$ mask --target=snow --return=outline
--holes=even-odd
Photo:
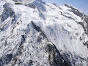
[[[40,33],[35,30],[34,29],[31,23],[32,20],[36,25],[40,27],[42,31],[44,31],[45,34],[50,42],[51,42],[59,49],[57,50],[62,50],[62,53],[67,52],[71,52],[72,55],[76,54],[76,55],[87,59],[88,57],[88,48],[82,44],[84,43],[82,42],[88,41],[88,38],[83,28],[78,22],[83,22],[80,17],[73,13],[69,11],[71,9],[67,7],[63,5],[64,6],[60,6],[56,7],[55,5],[47,3],[48,4],[43,4],[43,8],[44,6],[45,10],[38,8],[40,6],[36,4],[36,8],[34,9],[24,5],[18,5],[12,4],[13,6],[14,7],[10,7],[14,10],[15,14],[16,21],[14,22],[16,23],[12,23],[12,17],[9,17],[3,22],[2,23],[0,19],[0,28],[4,28],[3,27],[6,23],[6,29],[2,31],[0,29],[0,40],[4,39],[2,40],[4,41],[0,41],[0,57],[2,57],[4,53],[5,55],[9,53],[16,54],[16,53],[21,41],[22,35],[25,35],[26,37],[24,44],[23,42],[24,49],[22,50],[23,54],[18,58],[21,59],[23,61],[23,65],[24,64],[28,63],[28,60],[31,59],[34,61],[35,66],[39,63],[40,63],[40,65],[44,64],[44,66],[49,66],[48,59],[47,60],[48,56],[47,52],[45,55],[45,50],[44,50],[47,43],[46,39],[42,40],[42,42],[41,43],[37,43],[37,39],[39,35],[40,37]],[[1,1],[0,4],[0,15],[2,14],[4,9],[3,6],[6,2],[6,1]],[[28,0],[23,0],[22,3],[25,4],[25,3],[28,4],[29,2],[27,3]],[[83,62],[84,66],[87,66],[87,63],[85,62]],[[36,0],[35,2],[30,0],[30,3],[34,2],[35,5]],[[83,37],[83,39],[81,42],[80,37]],[[9,3],[14,3],[10,1],[10,2],[8,1]],[[39,15],[42,14],[41,16]],[[5,45],[6,42],[6,47]],[[26,32],[26,36],[25,34]],[[31,52],[31,56],[30,54]],[[41,60],[41,64],[40,62]],[[7,65],[9,66],[9,64]],[[72,18],[69,18],[70,17]]]
[[[12,0],[16,3],[20,3],[25,4],[33,3],[35,0]]]

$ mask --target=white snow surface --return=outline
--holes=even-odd
[[[38,63],[40,63],[40,65],[46,66],[50,66],[47,59],[48,55],[49,54],[45,53],[45,49],[44,48],[48,42],[47,43],[46,39],[42,40],[41,44],[40,42],[39,44],[37,41],[38,36],[40,36],[40,33],[35,30],[32,26],[31,21],[33,21],[36,25],[40,27],[43,32],[44,30],[44,32],[47,37],[49,41],[50,42],[51,42],[60,50],[62,54],[65,52],[69,53],[69,51],[72,55],[76,54],[75,55],[79,56],[88,60],[88,49],[83,43],[87,41],[88,41],[88,37],[85,33],[84,29],[83,28],[80,24],[77,23],[82,22],[84,21],[78,16],[72,12],[68,11],[70,10],[72,10],[64,5],[60,6],[53,5],[55,4],[45,3],[40,0],[38,0],[32,3],[36,6],[36,8],[32,8],[28,6],[22,5],[24,4],[16,5],[15,5],[13,1],[9,0],[0,0],[0,15],[1,15],[2,15],[5,9],[3,6],[6,2],[11,4],[12,6],[11,8],[14,12],[15,18],[14,22],[13,19],[14,17],[10,17],[6,18],[2,23],[1,16],[0,16],[0,57],[2,57],[2,56],[10,53],[15,54],[16,54],[19,44],[20,46],[21,39],[21,35],[25,35],[26,32],[26,38],[24,43],[23,44],[24,47],[23,48],[22,53],[23,51],[22,55],[20,55],[19,59],[21,59],[21,62],[24,62],[20,65],[18,65],[18,61],[14,66],[24,66],[24,64],[27,64],[29,59],[32,59],[34,62],[34,66],[38,65],[39,66]],[[88,63],[84,61],[83,62],[83,66],[87,66]],[[11,66],[12,63],[13,65],[13,61],[8,64],[4,65],[7,66]],[[22,0],[24,1],[22,2],[26,1],[25,2],[29,0]],[[1,29],[1,28],[3,28],[3,32]],[[82,38],[82,40],[79,39]],[[31,56],[30,54],[31,52]],[[41,64],[40,62],[41,60]]]
[[[27,4],[32,3],[36,0],[12,0],[15,1],[17,3]]]

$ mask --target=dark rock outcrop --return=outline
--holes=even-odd
[[[59,51],[53,43],[53,45],[49,44],[45,47],[48,47],[46,48],[48,53],[49,53],[49,55],[48,59],[51,66],[71,66],[71,64],[65,60],[64,59],[62,55],[61,55]]]
[[[41,35],[43,35],[43,38],[48,38],[46,36],[39,26],[37,26],[32,20],[31,22],[33,27],[36,31],[41,32]]]
[[[11,7],[12,7],[12,4],[8,3],[7,2],[4,6],[3,4],[4,10],[1,16],[1,22],[5,21],[8,17],[14,18],[13,17],[15,16],[15,12],[14,11]]]
[[[84,23],[81,23],[82,26],[86,34],[88,34],[88,16],[81,12],[77,9],[71,6],[72,5],[65,4],[66,7],[67,5],[67,7],[72,9],[68,10],[72,12],[75,14],[80,17],[81,17],[82,21],[83,19],[85,23],[86,21],[87,25],[86,27]]]
[[[88,49],[88,41],[87,41],[84,43],[85,47],[86,45]]]
[[[12,60],[13,56],[12,54],[8,54],[0,58],[0,66],[4,66],[4,64],[7,64]]]

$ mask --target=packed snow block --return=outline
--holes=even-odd
[[[5,3],[5,5],[3,5],[4,11],[3,10],[1,17],[0,15],[1,19],[1,22],[5,21],[8,17],[12,17],[11,18],[15,16],[15,12],[14,11],[11,7],[12,7],[12,4],[8,3]]]
[[[12,54],[8,54],[0,58],[0,66],[4,66],[2,65],[7,64],[12,60],[13,55]]]
[[[51,66],[71,66],[71,64],[67,62],[66,63],[66,59],[65,61],[62,55],[61,55],[59,51],[53,43],[53,45],[49,44],[45,47],[47,47],[46,50],[49,54],[49,55],[48,59]]]

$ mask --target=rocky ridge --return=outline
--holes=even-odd
[[[40,0],[37,0],[32,3],[28,4],[17,4],[13,1],[7,0],[8,1],[3,0],[3,1],[1,0],[0,5],[0,44],[0,66],[88,66],[88,16],[84,14],[77,9],[67,4],[60,6],[59,6],[55,4],[46,3]]]

